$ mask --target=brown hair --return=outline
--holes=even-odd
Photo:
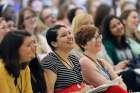
[[[136,9],[129,9],[131,10],[127,10],[122,13],[120,17],[122,21],[124,20],[128,20],[127,19],[132,12],[137,12]]]
[[[90,41],[95,35],[95,33],[99,31],[98,28],[94,27],[96,26],[90,25],[85,25],[81,26],[78,30],[78,31],[75,35],[75,40],[78,45],[81,49],[82,50],[84,51],[84,48],[82,46],[86,45],[88,41]]]
[[[27,7],[27,8],[22,9],[19,14],[18,21],[18,28],[20,29],[24,29],[24,23],[23,25],[24,19],[24,15],[25,11],[29,11],[33,13],[33,15],[37,16],[36,15],[35,10],[34,12],[31,8]]]

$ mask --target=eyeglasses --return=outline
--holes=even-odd
[[[100,33],[98,36],[94,37],[91,39],[93,42],[97,42],[99,39],[102,40],[102,35]]]
[[[50,14],[42,18],[45,20],[51,17],[54,18],[54,15],[52,14]]]
[[[37,17],[34,15],[30,16],[28,16],[23,19],[26,20],[27,20]]]

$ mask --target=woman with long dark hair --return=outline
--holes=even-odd
[[[33,59],[35,56],[35,52],[36,48],[35,41],[31,34],[27,33],[29,32],[21,31],[15,31],[7,33],[7,34],[2,41],[0,47],[0,93],[33,93],[32,90],[30,78],[30,71],[28,65],[31,59]]]
[[[115,65],[116,64],[117,64],[122,61],[127,61],[128,63],[128,65],[131,60],[133,60],[134,56],[134,55],[128,43],[128,40],[125,35],[125,30],[124,26],[122,22],[118,17],[114,16],[106,16],[102,25],[102,29],[103,43],[108,54],[113,61]],[[128,88],[128,90],[136,91],[140,91],[136,88],[140,85],[137,85],[136,78],[136,74],[132,71],[134,70],[128,69],[126,70],[125,70],[121,72],[122,76],[123,79]]]

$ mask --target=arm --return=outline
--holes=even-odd
[[[54,88],[57,77],[57,75],[52,71],[48,69],[45,69],[44,72],[45,79],[47,87],[47,93],[54,93]]]
[[[95,63],[94,63],[86,58],[85,57],[81,59],[80,62],[82,73],[84,80],[91,85],[92,85],[96,87],[97,86],[101,86],[99,85],[105,84],[110,82],[112,81],[108,80],[102,75],[100,73],[96,67]]]
[[[31,83],[30,71],[29,67],[26,67],[25,71],[25,75],[24,73],[25,77],[24,75],[26,81],[21,81],[24,82],[25,82],[25,86],[24,93],[33,93]],[[22,78],[22,80],[23,80],[23,79]]]
[[[109,63],[102,59],[100,59],[100,61],[102,65],[103,67],[104,65],[104,67],[108,72],[111,76],[112,78],[112,80],[114,80],[118,77],[117,72],[116,74],[113,68]],[[122,80],[121,78],[120,80],[118,80],[119,85],[125,89],[126,89],[126,86]]]

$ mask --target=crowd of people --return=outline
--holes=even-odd
[[[108,0],[112,3],[107,3],[106,0],[83,0],[83,3],[76,3],[76,0],[45,0],[49,2],[45,2],[44,0],[25,0],[27,4],[23,4],[23,0],[13,0],[13,4],[7,3],[1,3],[0,6],[0,93],[118,93],[140,92],[140,74],[135,70],[140,68],[140,20],[140,4],[139,0],[133,0],[136,2],[132,2],[131,0]],[[94,89],[103,85],[108,85],[105,89],[101,89],[97,92]],[[120,10],[118,13],[118,7]]]

